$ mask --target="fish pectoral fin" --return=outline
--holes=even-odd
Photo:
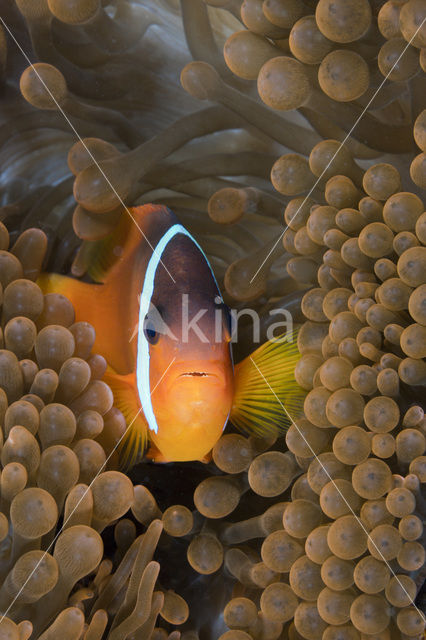
[[[210,451],[201,458],[200,457],[198,461],[204,463],[202,464],[207,464],[211,462],[213,458],[212,456],[212,452]]]
[[[153,443],[150,443],[150,445],[145,455],[147,459],[157,463],[168,463],[170,462],[160,451]]]
[[[144,457],[156,463],[168,463],[173,461],[168,459],[167,459],[156,446],[156,445],[151,442],[150,441],[150,445]],[[212,461],[212,453],[208,451],[208,453],[197,461],[207,464]]]
[[[301,414],[306,393],[297,383],[294,376],[294,369],[300,357],[297,347],[296,334],[292,333],[289,341],[284,341],[282,336],[273,341],[265,343],[235,367],[235,394],[230,416],[231,422],[240,430],[263,437],[272,435],[276,436],[286,431],[294,419],[298,418]]]
[[[124,471],[128,470],[139,462],[142,458],[148,442],[148,427],[141,407],[138,401],[138,395],[135,374],[121,375],[117,374],[114,370],[108,367],[103,379],[110,387],[113,393],[115,406],[122,412],[126,420],[127,428],[118,448],[120,469]]]

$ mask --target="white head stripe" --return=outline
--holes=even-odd
[[[150,384],[149,365],[150,356],[149,353],[149,344],[146,338],[143,330],[145,318],[148,312],[153,293],[155,276],[159,264],[165,249],[172,238],[178,234],[183,234],[190,238],[198,248],[204,257],[211,271],[209,263],[203,251],[197,242],[185,228],[179,224],[175,224],[168,229],[156,246],[148,263],[140,299],[136,370],[137,386],[140,400],[145,417],[148,423],[149,429],[157,433],[158,427],[152,404]],[[217,286],[216,280],[212,271],[213,278]]]

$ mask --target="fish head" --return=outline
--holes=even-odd
[[[171,240],[161,255],[162,262],[158,264],[149,301],[142,301],[138,342],[138,354],[145,354],[138,363],[137,378],[142,407],[149,426],[149,437],[167,460],[178,461],[202,459],[212,448],[223,432],[231,409],[233,397],[233,367],[231,349],[231,336],[229,312],[220,295],[217,285],[206,258],[190,235],[180,234]]]
[[[223,432],[231,409],[233,397],[233,368],[228,344],[224,343],[205,349],[191,345],[180,346],[176,349],[171,345],[157,356],[153,353],[150,371],[151,389],[155,389],[151,395],[153,410],[158,428],[157,432],[150,431],[150,437],[167,460],[193,460],[202,459],[213,447]]]

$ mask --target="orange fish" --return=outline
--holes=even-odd
[[[145,205],[129,209],[133,219],[124,215],[116,230],[105,239],[91,243],[89,275],[98,285],[55,274],[43,274],[38,281],[44,292],[61,292],[75,305],[76,321],[84,320],[94,325],[96,331],[95,352],[104,356],[109,364],[105,379],[113,391],[115,404],[125,415],[128,427],[119,449],[121,468],[128,469],[142,458],[149,439],[153,459],[160,461],[185,461],[205,458],[220,437],[229,419],[239,428],[249,432],[263,434],[287,427],[289,420],[282,407],[284,403],[290,412],[300,411],[304,394],[294,379],[293,372],[298,356],[296,345],[286,342],[269,342],[234,368],[232,360],[230,318],[209,263],[200,246],[166,206]]]

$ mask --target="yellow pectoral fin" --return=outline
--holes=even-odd
[[[118,448],[119,452],[120,470],[127,471],[141,460],[147,445],[147,424],[139,402],[135,374],[131,374],[123,376],[116,374],[109,366],[104,377],[104,381],[109,385],[113,393],[115,406],[122,412],[126,420],[127,428]]]
[[[282,336],[274,341],[267,342],[235,367],[235,394],[230,419],[235,426],[243,431],[263,437],[285,432],[293,420],[301,414],[306,393],[297,383],[294,376],[294,369],[300,357],[297,347],[296,335],[292,334],[289,341],[284,341]]]

